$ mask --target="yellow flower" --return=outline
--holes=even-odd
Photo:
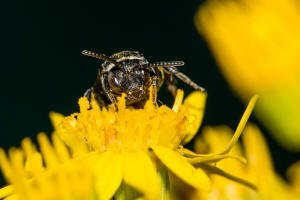
[[[300,150],[300,118],[297,116],[300,111],[300,61],[299,57],[300,45],[300,5],[298,0],[273,1],[271,0],[242,0],[238,1],[230,0],[208,0],[205,4],[201,6],[195,18],[196,25],[199,31],[207,40],[219,64],[220,69],[231,86],[244,101],[254,94],[258,94],[261,96],[255,111],[257,115],[281,144],[292,150]]]
[[[292,190],[300,197],[300,161],[299,161],[295,163],[291,166],[289,168],[287,172],[287,177],[291,183]]]
[[[221,153],[205,155],[197,154],[185,149],[181,145],[191,140],[199,128],[203,115],[206,95],[200,92],[194,92],[182,104],[183,92],[179,90],[172,109],[164,105],[157,108],[154,107],[150,99],[143,109],[134,109],[125,107],[125,95],[118,99],[118,113],[112,105],[107,109],[100,109],[97,103],[92,98],[91,107],[87,99],[82,97],[79,101],[80,113],[75,113],[67,117],[57,113],[50,114],[55,130],[53,134],[53,147],[43,134],[39,136],[39,142],[42,155],[35,151],[27,139],[23,143],[23,150],[17,150],[21,156],[24,151],[26,156],[24,165],[24,158],[11,153],[8,160],[3,152],[0,155],[0,163],[7,179],[12,185],[0,190],[0,197],[10,196],[8,197],[23,198],[25,193],[30,200],[41,199],[109,199],[113,196],[117,199],[131,199],[143,196],[147,199],[171,199],[169,184],[168,171],[173,173],[186,184],[198,190],[210,190],[210,180],[207,174],[211,169],[215,170],[214,163],[226,158],[233,157],[228,154],[232,147],[237,141],[254,107],[257,97],[252,98],[239,124],[236,132],[230,143]],[[87,186],[73,193],[74,188],[80,187],[83,183]],[[254,187],[251,183],[235,180],[249,186]],[[55,190],[58,185],[62,187],[60,191]],[[15,160],[19,161],[16,169]],[[58,136],[64,142],[59,142]],[[72,183],[67,180],[77,180]],[[63,198],[61,192],[65,192]],[[44,167],[42,160],[46,163]]]
[[[100,194],[108,193],[102,199],[108,199],[114,195],[123,180],[126,184],[131,186],[145,195],[150,199],[158,199],[161,195],[159,178],[156,170],[159,166],[158,158],[171,170],[189,184],[199,189],[209,189],[209,179],[205,173],[201,170],[197,170],[175,151],[176,149],[183,140],[188,139],[186,135],[194,135],[197,131],[201,122],[203,114],[205,102],[205,94],[198,92],[192,94],[185,102],[186,106],[182,106],[183,92],[179,90],[173,108],[171,109],[164,105],[156,109],[149,100],[144,109],[134,109],[126,108],[125,103],[125,96],[118,100],[118,106],[119,110],[117,113],[111,105],[108,110],[104,109],[101,110],[96,102],[92,101],[92,109],[89,109],[90,105],[86,98],[79,99],[80,113],[76,113],[63,119],[61,123],[56,126],[56,132],[71,146],[84,145],[88,146],[89,151],[97,153],[99,179],[102,183],[97,188]],[[54,121],[61,121],[57,119],[58,115],[53,115]],[[112,171],[111,166],[115,167]]]
[[[299,179],[300,181],[299,174],[300,168],[299,163],[294,165],[290,171],[290,175],[294,180],[291,185],[286,182],[275,172],[267,145],[259,129],[254,124],[249,124],[245,129],[243,136],[244,150],[237,144],[231,153],[238,156],[245,154],[246,158],[248,161],[246,165],[231,159],[224,160],[216,164],[218,167],[227,172],[232,173],[252,182],[258,187],[258,191],[256,192],[236,183],[227,180],[218,176],[212,176],[212,190],[209,192],[200,191],[193,196],[193,200],[198,198],[210,200],[219,199],[269,199],[280,200],[284,199],[295,200],[300,198],[300,194],[295,192],[297,189],[299,193],[300,184]],[[203,136],[196,139],[195,146],[196,151],[203,151],[202,147],[204,143],[207,144],[210,154],[221,150],[224,145],[224,142],[229,141],[232,134],[232,130],[225,126],[220,126],[218,127],[206,127],[203,131]]]
[[[0,151],[0,162],[3,173],[10,185],[0,189],[0,199],[4,198],[8,200],[50,200],[57,200],[80,199],[85,200],[94,199],[95,195],[94,188],[95,183],[93,171],[87,170],[88,164],[82,162],[82,159],[72,158],[72,156],[65,144],[54,134],[52,136],[53,145],[52,146],[44,133],[40,133],[38,136],[41,152],[38,152],[34,144],[27,138],[22,141],[22,149],[11,148],[9,151],[8,159],[3,150]]]

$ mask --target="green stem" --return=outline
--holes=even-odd
[[[160,200],[171,200],[170,193],[170,182],[167,168],[162,164],[161,164],[158,170],[158,174],[161,186],[161,196]],[[133,188],[126,184],[127,183],[122,182],[119,188],[115,194],[114,196],[114,200],[134,200],[140,196],[140,193],[139,193]]]
[[[161,185],[161,200],[168,200],[172,199],[170,197],[170,182],[167,168],[162,164],[161,164],[158,170],[158,173]]]
[[[114,200],[134,200],[140,196],[138,192],[128,185],[126,183],[122,182],[119,188],[114,196]]]

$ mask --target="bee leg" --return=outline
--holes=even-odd
[[[118,108],[115,98],[114,98],[109,90],[110,89],[106,89],[104,90],[109,99],[112,103],[114,106],[116,110],[117,112],[118,110]]]
[[[177,82],[173,74],[168,74],[166,73],[165,75],[166,79],[165,77],[167,88],[167,90],[171,93],[174,98],[176,97],[177,91],[177,85],[176,87]]]
[[[93,89],[93,87],[90,88],[84,93],[83,97],[86,97],[90,103],[91,101],[91,97]]]
[[[107,83],[107,74],[105,73],[106,74],[101,74],[101,80],[102,88],[104,92],[114,106],[116,110],[117,112],[118,110],[118,109],[117,105],[116,100],[113,96],[112,93],[111,93]]]
[[[205,89],[194,82],[187,76],[184,74],[180,72],[179,72],[177,68],[173,66],[167,66],[163,68],[167,74],[174,75],[182,81],[194,88],[194,89],[202,92],[205,93],[206,91]]]
[[[152,81],[152,98],[153,104],[156,108],[157,106],[157,101],[156,103],[157,97],[157,77],[158,76],[154,75]]]
[[[164,105],[166,103],[164,103],[160,100],[158,98],[157,102],[158,101],[160,105]]]

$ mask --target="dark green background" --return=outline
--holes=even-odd
[[[1,30],[0,34],[1,42],[1,77],[0,81],[1,93],[0,103],[1,109],[0,119],[1,125],[0,146],[6,149],[11,146],[19,146],[21,139],[28,136],[34,138],[38,132],[43,131],[51,133],[52,128],[48,118],[49,111],[53,110],[65,114],[69,114],[77,110],[77,99],[92,85],[101,62],[81,55],[83,49],[92,50],[109,55],[122,50],[137,50],[143,53],[149,61],[176,60],[184,60],[187,64],[179,69],[208,90],[208,95],[206,113],[204,119],[204,125],[212,125],[225,124],[235,128],[243,112],[245,107],[230,90],[217,68],[216,64],[204,40],[199,35],[194,26],[193,20],[195,12],[202,1],[183,1],[176,0],[154,1],[78,1],[74,0],[63,1],[51,0],[33,1],[11,0],[0,5],[3,10],[0,12]],[[283,174],[286,169],[299,155],[286,152],[267,136],[278,171]],[[165,102],[172,102],[171,96],[163,89],[158,96]],[[179,87],[184,88],[187,94],[193,90],[180,82]]]

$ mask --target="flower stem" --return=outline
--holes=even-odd
[[[162,164],[161,164],[158,170],[158,173],[161,185],[161,200],[170,200],[170,182],[167,168]]]
[[[122,182],[114,197],[114,200],[134,200],[138,198],[140,196],[138,192],[128,185],[126,183]]]

